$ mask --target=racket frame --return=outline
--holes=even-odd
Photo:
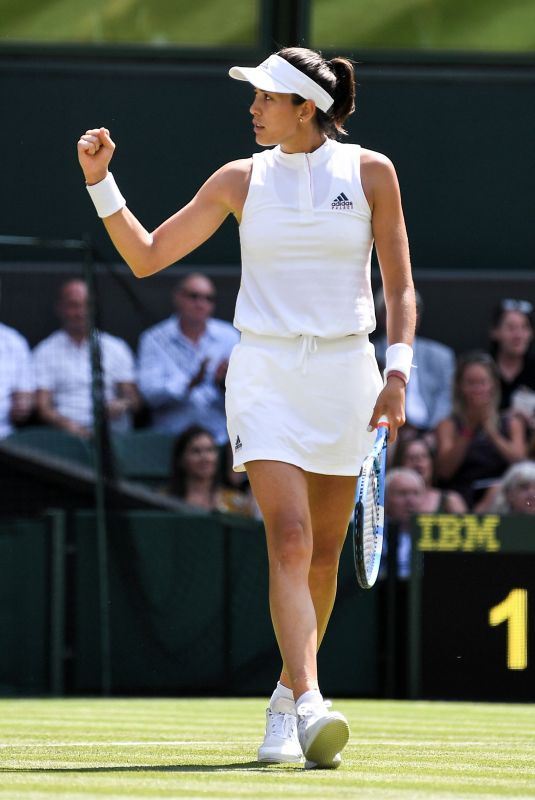
[[[386,464],[386,452],[389,430],[389,424],[386,418],[381,418],[377,426],[377,435],[372,449],[363,462],[357,482],[353,526],[354,560],[357,580],[361,588],[369,589],[375,584],[379,571],[382,549],[384,530],[384,483]],[[375,477],[377,481],[377,519],[375,537],[375,550],[371,570],[367,571],[364,555],[364,544],[362,527],[365,512],[364,505],[364,499],[367,495],[369,483]]]

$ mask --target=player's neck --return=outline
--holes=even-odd
[[[312,153],[325,143],[327,137],[314,127],[308,126],[306,130],[281,142],[280,147],[283,152],[288,154],[301,153]]]

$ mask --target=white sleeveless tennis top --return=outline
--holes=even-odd
[[[376,327],[370,277],[370,264],[373,241],[370,210],[360,180],[360,146],[339,143],[328,138],[323,145],[312,153],[286,154],[278,147],[254,155],[251,179],[240,226],[242,277],[236,305],[234,324],[240,331],[278,337],[311,336],[334,338],[371,332]]]

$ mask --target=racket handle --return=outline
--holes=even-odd
[[[377,424],[377,428],[384,427],[390,428],[390,424],[387,417],[383,414],[379,419],[379,420]]]

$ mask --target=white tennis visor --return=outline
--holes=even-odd
[[[258,89],[280,93],[294,93],[307,100],[313,100],[318,108],[324,112],[328,111],[334,102],[333,98],[318,84],[283,58],[277,55],[271,55],[257,67],[244,67],[234,66],[229,71],[230,77],[239,80],[248,81]]]

